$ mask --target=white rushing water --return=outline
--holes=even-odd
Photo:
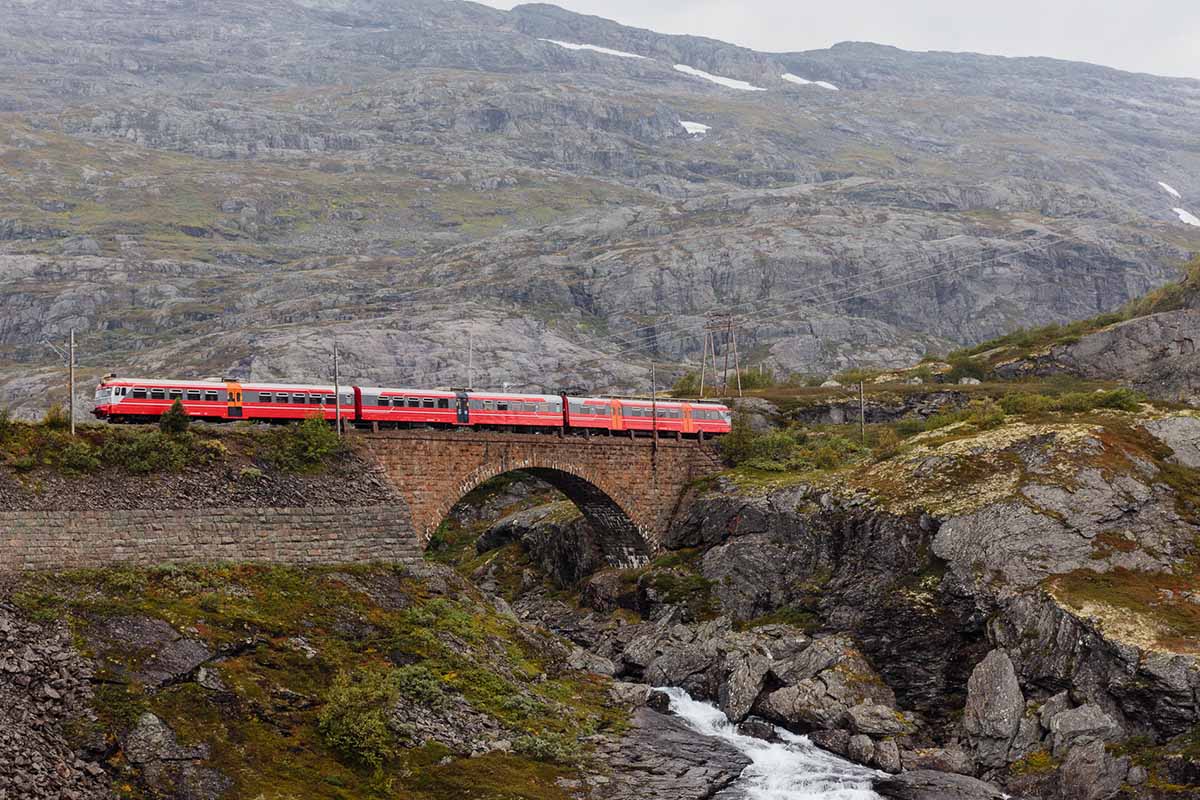
[[[839,758],[816,747],[806,738],[778,729],[781,742],[773,743],[739,734],[722,711],[709,704],[692,699],[684,690],[676,688],[663,688],[670,699],[671,710],[699,733],[719,738],[731,744],[752,760],[735,786],[747,800],[877,800],[880,796],[871,789],[871,777],[878,773]]]

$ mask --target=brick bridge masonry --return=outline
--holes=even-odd
[[[609,561],[615,565],[636,565],[660,549],[663,535],[693,482],[719,470],[720,464],[711,444],[688,440],[653,440],[606,436],[591,437],[494,433],[474,431],[437,431],[413,430],[356,436],[369,450],[408,505],[414,529],[422,547],[457,502],[482,482],[507,472],[520,471],[547,481],[574,502],[596,530]]]

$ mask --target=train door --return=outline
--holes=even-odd
[[[227,389],[227,415],[229,418],[236,419],[243,417],[243,405],[242,388],[239,382],[230,381],[226,383]]]
[[[693,422],[692,409],[691,404],[684,402],[682,406],[683,421],[682,422],[682,432],[686,434],[695,432],[695,427]]]
[[[614,398],[611,402],[611,429],[617,431],[624,430],[622,409],[621,405],[621,401]]]
[[[456,423],[466,425],[470,424],[469,407],[469,395],[465,392],[458,392],[456,395]]]

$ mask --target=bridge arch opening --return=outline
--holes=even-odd
[[[649,559],[652,550],[645,534],[630,514],[613,496],[613,492],[607,491],[596,483],[579,475],[562,469],[531,466],[511,469],[486,470],[472,476],[459,487],[458,496],[443,509],[438,522],[442,521],[465,499],[483,485],[498,478],[528,476],[549,486],[575,505],[591,528],[607,563],[611,566],[630,567],[644,565]]]

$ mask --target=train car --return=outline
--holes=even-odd
[[[727,407],[718,403],[677,400],[653,400],[645,398],[568,397],[565,423],[569,431],[587,434],[600,431],[635,436],[652,436],[693,437],[727,434],[731,428],[731,413]]]
[[[353,387],[356,399],[357,412],[353,418],[356,423],[376,424],[382,428],[399,428],[417,426],[445,428],[468,424],[466,401],[466,393],[443,390],[398,389],[379,387]]]
[[[564,414],[562,397],[553,395],[521,394],[481,391],[472,391],[467,393],[469,409],[469,423],[472,427],[519,432],[542,432],[561,431],[564,425]]]
[[[180,400],[190,417],[212,421],[252,420],[282,423],[299,420],[317,413],[332,421],[337,416],[333,386],[225,381],[168,380],[141,378],[118,378],[111,376],[102,379],[96,390],[93,414],[98,418],[117,423],[152,422],[167,411],[176,400]],[[351,420],[355,412],[355,396],[350,386],[341,389],[342,415]]]

